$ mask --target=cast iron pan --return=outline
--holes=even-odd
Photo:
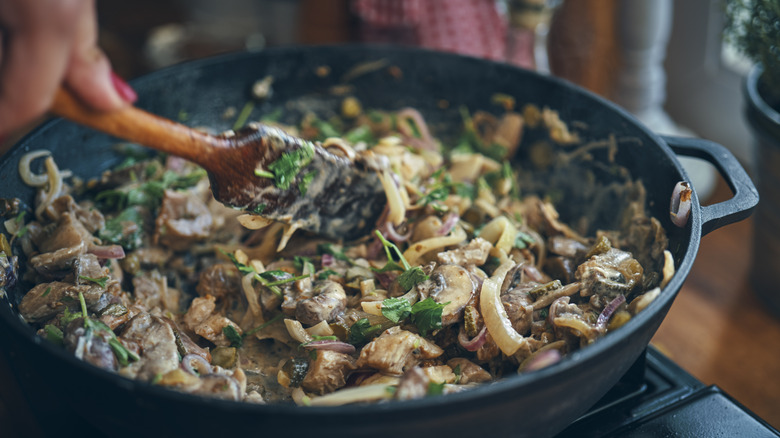
[[[459,106],[496,111],[490,100],[494,93],[510,94],[519,102],[557,109],[565,122],[579,122],[584,138],[602,139],[611,134],[636,140],[618,151],[617,160],[646,184],[650,213],[661,220],[669,236],[678,272],[658,298],[627,325],[544,370],[513,377],[459,394],[398,403],[330,408],[303,408],[275,405],[251,405],[196,397],[129,380],[90,366],[34,335],[32,328],[20,321],[16,308],[25,290],[13,290],[0,307],[0,343],[45,432],[62,434],[73,419],[79,418],[105,434],[127,436],[385,436],[426,435],[479,436],[487,432],[503,436],[549,436],[561,430],[595,403],[624,373],[646,347],[672,303],[694,261],[702,234],[747,217],[758,201],[757,191],[740,165],[724,147],[706,141],[658,137],[617,106],[566,82],[494,62],[416,49],[368,46],[278,48],[257,53],[241,53],[183,64],[151,74],[131,83],[140,95],[138,106],[166,117],[184,119],[188,125],[229,129],[234,120],[222,118],[227,106],[241,108],[247,100],[252,83],[268,75],[274,76],[273,95],[254,110],[253,119],[280,107],[292,115],[302,104],[318,110],[335,108],[339,100],[329,92],[357,64],[384,59],[385,67],[347,81],[365,108],[397,109],[408,105],[420,109],[434,126],[450,123],[456,131],[460,125]],[[21,155],[35,149],[49,149],[60,166],[88,179],[120,161],[110,146],[117,140],[57,119],[29,135],[0,160],[0,197],[17,197],[30,207],[35,192],[20,181],[16,166]],[[694,192],[691,218],[685,229],[672,226],[668,213],[670,195],[676,182],[689,180],[674,153],[702,158],[713,164],[733,189],[733,199],[703,208]],[[318,75],[324,65],[331,69],[328,75]],[[441,100],[447,100],[447,111],[440,110]]]

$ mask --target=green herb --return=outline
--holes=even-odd
[[[416,285],[425,281],[429,279],[429,276],[425,274],[421,267],[417,266],[410,269],[405,270],[397,279],[398,283],[404,291],[409,291]]]
[[[294,256],[293,261],[294,266],[298,271],[302,273],[307,272],[314,272],[314,265],[309,257],[301,256]]]
[[[88,277],[88,276],[79,275],[78,278],[82,280],[93,282],[101,287],[106,287],[106,284],[109,279],[109,277],[108,276],[97,278]]]
[[[243,341],[243,335],[239,334],[235,327],[229,324],[222,328],[222,331],[225,336],[230,342],[230,346],[236,348],[241,348]]]
[[[380,231],[376,230],[375,234],[380,240],[385,250],[389,262],[380,270],[374,270],[377,272],[385,272],[389,270],[402,270],[402,274],[398,278],[398,284],[406,291],[410,290],[416,285],[428,279],[429,278],[422,270],[419,266],[413,267],[408,263],[400,249],[394,244],[386,240]],[[393,251],[402,264],[402,269],[393,260]]]
[[[311,274],[306,274],[304,275],[296,276],[292,276],[288,278],[285,278],[280,280],[272,281],[264,285],[268,287],[276,286],[293,282],[311,277]]]
[[[184,110],[180,110],[177,116],[179,121],[182,122],[187,121],[189,117],[189,114]]]
[[[79,313],[75,312],[71,312],[69,308],[65,307],[63,315],[60,319],[62,326],[64,327],[68,325],[75,320],[83,316]]]
[[[320,135],[318,139],[323,140],[330,137],[341,137],[341,133],[331,124],[327,122],[317,119],[311,121],[313,126],[318,129]]]
[[[308,172],[302,177],[298,187],[301,195],[305,195],[312,180],[313,180],[317,173],[314,169],[313,171]]]
[[[24,218],[26,214],[26,211],[22,211],[15,217],[14,222],[14,223],[18,225],[18,224],[23,223]]]
[[[370,127],[364,124],[357,127],[348,132],[344,135],[344,139],[353,145],[360,142],[364,142],[370,144],[376,142]]]
[[[475,185],[467,182],[462,182],[454,184],[455,193],[460,197],[469,199],[474,200],[477,196],[476,189]]]
[[[255,105],[254,101],[251,100],[246,102],[236,119],[232,128],[234,131],[238,130],[244,126],[249,118],[253,110]]]
[[[85,299],[82,292],[79,292],[79,300],[81,307],[82,315],[84,322],[84,326],[86,330],[85,336],[89,336],[91,332],[102,332],[109,336],[108,343],[115,355],[120,365],[125,366],[131,361],[138,361],[140,358],[137,354],[129,350],[117,339],[115,333],[106,324],[101,321],[93,319],[89,317]],[[66,318],[68,313],[66,308]]]
[[[526,248],[530,245],[535,243],[534,238],[530,235],[521,231],[517,233],[514,244],[514,248],[522,249]]]
[[[334,275],[339,275],[337,274],[339,273],[332,269],[326,269],[318,274],[317,277],[318,280],[323,280],[328,278],[329,276]]]
[[[51,324],[44,325],[44,330],[46,335],[46,339],[56,344],[61,345],[63,344],[63,332],[57,327]]]
[[[255,169],[254,171],[254,175],[259,177],[270,178],[274,178],[274,174],[272,172],[264,170],[259,169]]]
[[[255,271],[251,266],[246,265],[239,262],[233,253],[229,253],[221,249],[218,250],[224,255],[227,256],[239,271],[241,274],[254,273]]]
[[[284,190],[289,188],[295,178],[302,168],[306,167],[311,161],[314,155],[314,148],[312,144],[308,142],[304,142],[301,148],[289,152],[285,152],[275,161],[268,165],[268,169],[273,173],[276,187]]]
[[[454,383],[457,384],[459,384],[461,380],[462,376],[462,372],[461,365],[459,364],[454,368],[453,372],[455,375],[455,379]]]
[[[282,114],[282,108],[278,108],[265,115],[261,118],[262,121],[267,122],[275,122],[277,121],[281,118]]]
[[[412,306],[411,313],[411,321],[418,329],[423,336],[427,336],[429,332],[438,329],[442,327],[442,310],[450,302],[444,303],[438,303],[429,297],[424,300],[416,303]]]
[[[329,243],[322,243],[317,246],[317,253],[321,255],[322,254],[328,254],[339,260],[345,261],[352,264],[352,260],[341,251],[335,248],[333,244]]]
[[[153,385],[157,384],[162,380],[163,376],[161,373],[156,373],[150,383]]]
[[[250,210],[249,211],[254,214],[258,215],[262,215],[262,214],[265,209],[267,205],[264,203],[260,203],[262,204],[259,204]]]
[[[464,130],[462,135],[457,144],[456,150],[461,151],[476,151],[497,161],[502,162],[507,152],[505,147],[496,143],[488,145],[484,144],[478,133],[476,126],[468,110],[464,105],[459,108],[462,117]]]
[[[396,324],[397,323],[405,319],[411,315],[411,309],[412,307],[409,301],[403,298],[388,298],[382,301],[381,314]]]
[[[137,248],[142,244],[143,234],[143,226],[144,218],[140,211],[134,207],[129,207],[113,218],[106,220],[103,229],[99,230],[98,237],[105,243],[117,244],[128,250],[132,250]],[[128,229],[127,223],[135,224],[136,226]]]
[[[442,395],[445,384],[444,382],[439,383],[431,381],[429,381],[427,389],[426,396],[435,396]]]
[[[130,189],[122,191],[114,189],[101,192],[96,195],[95,200],[102,205],[105,209],[114,210],[123,210],[128,207],[133,206],[142,206],[155,210],[160,206],[166,189],[182,189],[190,187],[194,185],[206,175],[205,170],[199,169],[185,175],[180,175],[172,171],[166,171],[156,179],[148,181]]]
[[[47,288],[42,295],[42,297],[44,297],[48,296],[52,289],[51,286],[47,287]]]
[[[366,343],[376,336],[381,329],[381,325],[377,324],[371,325],[367,318],[363,318],[355,322],[351,327],[350,326],[347,342],[354,345],[357,345]]]
[[[545,309],[540,310],[540,317],[543,319],[547,319],[547,318],[549,314],[549,310],[545,308]]]

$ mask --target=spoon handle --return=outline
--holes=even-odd
[[[182,157],[206,167],[222,144],[222,140],[212,135],[204,133],[168,119],[163,118],[132,106],[112,112],[104,112],[87,107],[66,88],[60,87],[57,91],[51,108],[54,113],[77,123],[116,137],[146,146],[163,152]]]

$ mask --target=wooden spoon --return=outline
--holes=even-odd
[[[223,204],[248,211],[270,219],[336,239],[352,239],[370,231],[386,202],[383,189],[377,173],[380,161],[355,157],[346,157],[329,152],[319,144],[288,135],[280,129],[260,124],[251,124],[235,133],[231,131],[221,135],[211,135],[133,107],[111,112],[102,112],[87,107],[65,88],[59,88],[51,110],[58,115],[107,134],[187,159],[203,167],[207,171],[214,197]]]

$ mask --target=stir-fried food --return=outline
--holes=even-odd
[[[618,140],[584,143],[552,111],[528,106],[520,113],[509,109],[499,116],[463,110],[463,133],[440,141],[415,109],[364,112],[352,96],[344,101],[342,118],[326,120],[309,113],[297,126],[283,126],[293,134],[321,143],[327,151],[349,159],[366,153],[383,163],[378,167],[387,202],[382,216],[368,234],[349,241],[328,240],[267,219],[226,207],[213,200],[204,171],[176,157],[151,156],[138,147],[125,147],[126,160],[97,179],[83,182],[63,171],[45,151],[31,153],[19,165],[26,182],[41,189],[31,211],[8,206],[0,256],[0,285],[7,289],[17,282],[17,251],[26,255],[21,283],[30,287],[18,306],[21,316],[45,338],[93,365],[128,377],[190,393],[250,402],[293,402],[307,406],[410,399],[458,391],[515,374],[535,371],[619,328],[651,302],[675,270],[661,223],[646,215],[643,185],[626,177],[602,187],[572,171],[598,149],[613,157]],[[307,191],[309,163],[291,155],[256,174]],[[574,207],[565,187],[552,186],[563,174],[593,195],[588,206]],[[600,229],[589,209],[608,210],[610,229]],[[45,174],[30,171],[31,160],[45,158]],[[584,213],[562,220],[556,205]],[[535,132],[534,144],[519,146],[530,131]]]

